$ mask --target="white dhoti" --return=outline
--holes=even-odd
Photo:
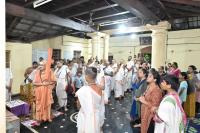
[[[10,94],[7,88],[6,91],[6,102],[12,101],[11,100],[11,92]]]
[[[104,95],[104,99],[105,103],[108,103],[108,100],[111,94],[111,77],[109,76],[104,76],[105,78],[105,84]]]
[[[58,67],[55,71],[55,75],[57,79],[56,91],[57,99],[58,97],[58,102],[60,107],[65,107],[67,104],[67,94],[65,88],[66,90],[66,84],[67,86],[66,80],[66,76],[67,70],[65,66],[63,66],[59,69]]]
[[[126,80],[127,80],[126,84],[126,88],[129,89],[133,86],[131,86],[132,80],[132,75],[133,77],[132,72],[133,71],[129,72],[128,73]]]
[[[124,94],[124,93],[122,81],[118,81],[116,80],[115,93],[115,98],[117,98],[125,95]]]
[[[115,87],[115,77],[111,77],[111,91],[113,91]]]
[[[65,79],[58,79],[56,89],[56,93],[58,100],[59,106],[62,107],[66,106],[67,104],[67,94],[65,89],[66,87],[66,83]]]
[[[123,85],[124,81],[123,82],[124,78],[124,70],[122,65],[121,67],[117,73],[115,77],[115,98],[117,98],[121,96],[124,96],[124,86],[123,88],[124,83]]]

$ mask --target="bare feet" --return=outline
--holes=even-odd
[[[132,127],[137,128],[141,127],[141,124],[132,125],[134,126]]]
[[[65,107],[64,110],[65,112],[68,111],[68,108]]]

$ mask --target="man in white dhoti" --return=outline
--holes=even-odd
[[[11,92],[12,88],[13,76],[10,68],[6,67],[6,74],[5,72],[6,76],[6,100],[7,102],[11,100]]]
[[[80,107],[80,108],[77,119],[77,123],[78,133],[100,133],[104,122],[104,111],[105,113],[104,100],[102,95],[102,91],[101,89],[96,83],[97,69],[93,67],[88,67],[85,72],[85,78],[87,82],[88,85],[81,88],[76,92],[76,96],[78,97],[78,104]]]
[[[128,71],[127,74],[127,78],[126,79],[127,81],[125,87],[126,85],[125,91],[129,91],[131,88],[132,78],[133,74],[134,62],[132,59],[132,56],[129,56],[128,59],[128,63],[127,61],[126,67]]]
[[[167,76],[163,77],[163,81],[161,83],[161,88],[166,91],[168,92],[161,102],[159,107],[158,108],[158,109],[152,107],[152,110],[157,113],[156,114],[154,120],[156,121],[154,133],[184,133],[184,128],[186,125],[187,120],[186,117],[185,113],[181,105],[181,102],[177,93],[178,85],[178,80],[175,76],[171,75],[165,75]]]
[[[118,70],[115,77],[115,91],[114,89],[115,93],[115,99],[117,100],[119,100],[117,99],[122,100],[120,99],[124,97],[124,91],[123,87],[124,83],[123,80],[124,82],[124,67],[123,69],[124,66],[122,62],[118,65]]]
[[[105,82],[104,97],[105,104],[108,104],[110,96],[111,96],[111,92],[112,82],[113,70],[111,66],[110,67],[109,62],[108,62],[105,64],[106,66],[104,70],[104,73],[105,77],[104,75]]]
[[[114,95],[115,81],[115,76],[117,72],[117,62],[114,60],[112,60],[112,64],[110,66],[112,67],[113,71],[113,76],[111,78],[112,82],[111,83],[111,91]]]
[[[63,110],[67,111],[66,104],[67,106],[67,100],[66,85],[67,85],[66,81],[66,77],[67,71],[66,66],[63,65],[63,61],[61,60],[60,59],[57,63],[57,67],[54,73],[57,81],[56,88],[56,93],[58,100],[59,105],[61,110]]]

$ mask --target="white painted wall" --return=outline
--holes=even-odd
[[[199,71],[200,67],[200,62],[198,59],[200,56],[200,29],[193,29],[191,30],[172,31],[168,32],[167,51],[167,61],[170,62],[174,62],[174,61],[178,63],[181,70],[186,71],[189,65],[195,65]]]
[[[16,94],[20,93],[20,84],[23,83],[24,79],[24,73],[26,69],[27,68],[31,66],[32,66],[32,46],[31,44],[19,43],[15,43],[7,42],[6,45],[6,50],[10,50],[10,57],[11,65],[11,69],[13,76],[13,77],[12,93],[15,94]]]

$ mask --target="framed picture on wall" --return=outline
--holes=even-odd
[[[152,37],[150,36],[146,36],[144,37],[139,37],[140,43],[140,45],[152,45]]]

